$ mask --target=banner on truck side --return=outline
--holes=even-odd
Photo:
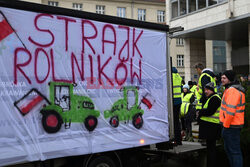
[[[31,12],[0,7],[0,133],[0,166],[12,163],[27,161],[42,160],[64,156],[86,154],[133,147],[161,142],[169,140],[167,101],[169,97],[167,90],[166,39],[166,33],[150,30],[131,27],[65,16]]]

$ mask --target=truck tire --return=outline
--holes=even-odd
[[[142,114],[140,113],[138,113],[134,115],[133,118],[132,122],[135,128],[140,129],[143,125],[143,121]]]
[[[110,157],[102,155],[103,156],[98,156],[92,159],[91,160],[89,163],[90,164],[86,167],[116,167],[115,163]]]
[[[115,128],[119,126],[119,120],[117,116],[112,116],[114,117],[111,117],[109,122],[111,126]]]
[[[50,110],[43,112],[42,120],[42,124],[44,129],[47,133],[55,133],[59,131],[63,122],[61,117],[59,113],[53,110]]]
[[[92,131],[96,128],[98,121],[96,117],[91,115],[87,117],[84,122],[85,126],[88,131]]]

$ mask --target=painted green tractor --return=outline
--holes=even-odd
[[[42,108],[41,112],[42,116],[42,124],[45,131],[49,133],[55,133],[59,131],[63,123],[65,124],[65,128],[70,128],[71,122],[76,123],[84,123],[87,130],[92,132],[96,127],[98,122],[97,119],[101,113],[94,109],[94,104],[90,98],[85,96],[79,96],[73,94],[73,84],[69,83],[59,82],[49,82],[50,100],[50,104]]]
[[[144,113],[145,112],[141,109],[139,104],[138,103],[138,88],[134,86],[132,86],[122,87],[124,99],[120,99],[114,103],[111,109],[112,110],[108,110],[104,111],[104,117],[107,118],[105,119],[110,118],[110,120],[109,122],[111,126],[115,128],[119,126],[119,121],[123,121],[128,122],[126,121],[132,120],[132,124],[133,124],[135,128],[140,129],[143,125],[143,120],[142,116]],[[131,104],[129,99],[130,98],[134,99]],[[132,92],[132,96],[131,94]]]

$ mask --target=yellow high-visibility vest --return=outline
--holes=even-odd
[[[196,84],[195,86],[194,84],[190,90],[190,92],[195,93],[195,92],[197,88]]]
[[[218,107],[215,113],[211,116],[203,116],[200,118],[201,120],[214,123],[219,124],[220,122],[219,118],[220,114],[220,107]],[[215,94],[213,95],[208,99],[203,107],[205,109],[209,108],[208,107],[208,104],[211,98],[215,96],[216,96],[220,99],[222,98],[217,94]]]
[[[202,80],[203,76],[205,76],[205,75],[210,78],[210,82],[213,82],[214,84],[214,92],[217,93],[216,81],[215,80],[213,77],[206,73],[202,73],[200,77],[199,76],[198,87],[198,91],[196,95],[197,99],[198,103],[197,101],[196,109],[202,109],[202,102],[201,104],[200,100],[202,96],[203,90],[202,91],[202,86],[204,87],[206,85],[202,85],[201,80]]]
[[[192,98],[193,93],[187,93],[184,97],[184,93],[182,93],[182,97],[181,95],[182,99],[181,109],[180,116],[183,117],[188,113],[189,106],[191,103],[190,102],[191,96]]]
[[[181,88],[182,80],[181,76],[177,73],[172,73],[173,83],[173,98],[181,98]]]

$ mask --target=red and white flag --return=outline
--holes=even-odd
[[[20,99],[14,103],[14,105],[20,112],[23,116],[27,114],[33,109],[37,107],[41,108],[44,104],[49,104],[49,102],[46,97],[45,97],[36,89],[32,89],[25,95]]]
[[[141,102],[147,106],[149,110],[150,109],[151,109],[154,103],[155,103],[155,99],[152,97],[153,96],[147,93],[145,94],[147,95],[144,95],[141,101]]]
[[[2,12],[0,12],[0,42],[8,36],[13,33],[14,33],[14,31],[12,27],[10,26],[8,22],[5,18]]]

